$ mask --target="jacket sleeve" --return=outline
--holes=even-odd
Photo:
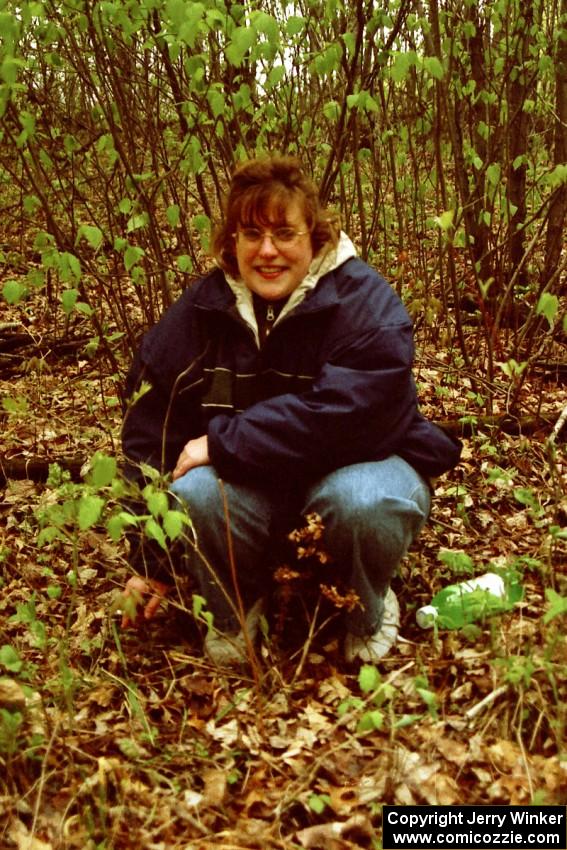
[[[411,368],[413,356],[412,327],[407,323],[376,327],[338,340],[310,390],[300,395],[284,394],[261,402],[234,416],[220,415],[211,420],[208,431],[210,460],[221,476],[231,480],[264,480],[268,477],[282,478],[290,475],[312,477],[347,464],[383,458],[396,451],[415,414],[416,397]]]
[[[163,427],[167,403],[165,398],[160,398],[161,394],[152,381],[152,377],[143,363],[140,350],[138,351],[127,376],[125,388],[125,399],[121,437],[123,450],[130,478],[136,478],[139,464],[144,463],[162,471]]]
[[[204,433],[195,393],[187,386],[198,382],[200,375],[200,357],[203,347],[194,322],[193,289],[187,289],[179,299],[169,308],[156,325],[146,332],[136,353],[126,379],[124,412],[121,438],[123,451],[132,475],[136,475],[135,468],[142,463],[152,466],[164,474],[172,470],[183,447],[188,440]]]
[[[149,513],[141,492],[147,481],[142,465],[151,466],[163,474],[173,467],[184,443],[189,437],[185,434],[182,421],[171,421],[170,408],[170,389],[153,376],[143,361],[142,354],[139,350],[135,357],[126,381],[126,399],[122,431],[122,442],[124,458],[123,472],[132,485],[132,494],[123,501],[123,508],[134,515],[141,516]],[[134,570],[141,575],[170,583],[174,571],[173,565],[182,556],[182,542],[175,543],[165,552],[155,540],[149,538],[144,532],[143,523],[133,527],[127,534],[129,549],[129,561]],[[142,391],[147,381],[147,391]]]

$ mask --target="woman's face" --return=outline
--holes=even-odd
[[[236,243],[236,258],[241,278],[250,290],[266,300],[273,301],[288,297],[299,285],[307,273],[313,257],[310,234],[299,202],[293,200],[286,210],[285,227],[276,223],[268,229],[261,225],[253,226],[239,226],[235,237]]]

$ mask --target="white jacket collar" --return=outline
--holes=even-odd
[[[341,231],[337,246],[315,256],[312,261],[307,274],[297,288],[293,291],[274,324],[279,322],[304,299],[307,293],[314,289],[318,282],[323,276],[337,268],[349,259],[357,255],[355,247],[347,234]],[[257,324],[253,306],[252,293],[240,278],[234,278],[225,273],[227,282],[236,297],[236,307],[241,317],[250,327],[254,333],[258,346],[259,340]]]

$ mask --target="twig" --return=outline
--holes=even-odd
[[[61,719],[58,719],[55,723],[43,757],[41,773],[39,779],[37,794],[34,806],[33,815],[33,819],[29,834],[30,836],[30,846],[31,846],[38,823],[44,788],[46,782],[47,766],[49,762],[49,757],[61,724]]]
[[[555,444],[560,432],[565,425],[567,421],[567,404],[562,411],[560,415],[553,428],[552,433],[549,438],[549,443]]]
[[[526,777],[528,782],[530,798],[533,800],[534,798],[534,790],[531,775],[529,763],[526,754],[521,734],[520,729],[517,729],[517,737],[518,743],[522,756],[526,773]]]
[[[292,686],[296,682],[303,669],[314,638],[315,630],[315,626],[320,606],[320,598],[316,602],[316,607],[310,622],[308,636],[304,642],[299,663],[296,669],[291,682]]]
[[[546,444],[548,461],[551,475],[551,479],[554,484],[556,503],[558,509],[565,490],[563,479],[563,475],[558,466],[556,457],[557,451],[556,444],[560,433],[564,427],[567,421],[567,404],[562,411],[554,426],[551,434],[548,438]]]
[[[231,529],[229,506],[225,488],[222,479],[218,480],[222,498],[225,521],[228,552],[230,569],[232,582],[237,604],[237,611],[240,622],[248,657],[257,689],[258,697],[261,693],[261,670],[255,648],[250,637],[246,621],[246,612],[240,590],[235,560]],[[263,733],[263,726],[262,713],[260,712],[258,718],[258,724]]]
[[[497,699],[508,690],[508,685],[503,685],[494,690],[474,706],[465,712],[465,717],[468,719],[472,719],[479,714],[489,705]]]

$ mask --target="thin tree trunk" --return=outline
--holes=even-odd
[[[567,0],[561,0],[561,8],[558,29],[557,53],[555,62],[556,74],[556,90],[553,163],[557,166],[567,162],[567,38],[564,34],[567,30]],[[541,282],[545,286],[552,277],[559,263],[564,243],[563,235],[567,213],[567,184],[564,182],[556,188],[550,203],[545,246],[545,258]],[[560,294],[567,294],[567,284],[564,280],[559,282]]]
[[[509,221],[510,236],[508,257],[510,278],[517,271],[517,283],[521,285],[526,282],[526,274],[524,269],[519,268],[525,261],[525,234],[524,225],[527,215],[526,190],[527,162],[522,157],[527,153],[530,121],[530,115],[524,110],[524,105],[535,83],[535,79],[528,80],[525,63],[529,56],[529,33],[533,24],[533,7],[532,0],[520,0],[521,28],[513,36],[517,41],[516,51],[511,58],[516,66],[516,74],[510,74],[508,94],[508,126],[507,135],[509,142],[508,187],[508,202],[511,213]]]

